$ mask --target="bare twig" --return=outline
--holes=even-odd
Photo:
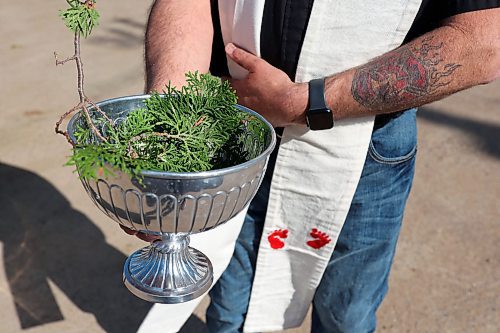
[[[86,99],[87,102],[95,108],[95,110],[99,112],[105,119],[109,124],[113,124],[112,120],[107,116],[107,114],[102,111],[99,106],[89,99]]]
[[[98,138],[103,141],[108,141],[106,139],[93,123],[87,104],[89,104],[107,120],[111,126],[113,125],[111,120],[96,104],[86,97],[84,90],[84,81],[83,64],[81,59],[80,46],[80,33],[77,31],[74,36],[74,55],[63,60],[59,60],[56,52],[54,52],[55,62],[56,60],[56,66],[64,64],[69,61],[76,61],[77,71],[79,102],[75,107],[63,114],[56,124],[55,131],[56,133],[64,135],[70,144],[74,146],[76,144],[70,137],[67,131],[60,130],[61,123],[69,116],[76,111],[83,112],[89,126]],[[94,0],[79,1],[88,6],[94,6]]]
[[[58,57],[58,55],[55,51],[54,54],[55,59],[56,63],[56,66],[60,65],[64,65],[65,63],[69,61],[76,60],[76,57],[74,56],[67,58],[63,60],[59,60]]]
[[[73,146],[76,144],[71,138],[68,133],[67,131],[63,131],[59,129],[60,126],[64,119],[77,110],[81,109],[81,103],[79,103],[79,104],[71,109],[65,113],[60,117],[59,121],[56,122],[55,131],[58,134],[64,135],[69,143]]]
[[[201,117],[197,120],[193,126],[194,127],[198,126],[203,123],[203,122],[206,118],[206,116],[203,116]]]
[[[88,125],[89,125],[92,130],[101,141],[107,142],[107,140],[96,127],[93,122],[90,116],[90,113],[86,105],[84,104],[83,103],[82,109],[87,120]]]

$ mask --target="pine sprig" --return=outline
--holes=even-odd
[[[63,11],[61,10],[59,14],[63,20],[66,26],[72,31],[80,34],[87,38],[92,31],[97,24],[98,26],[99,14],[95,7],[96,0],[89,0],[85,1],[75,0],[66,0],[66,1],[70,7]]]
[[[75,165],[83,178],[95,178],[111,175],[116,168],[133,177],[140,178],[140,170],[150,170],[176,172],[199,172],[232,166],[247,161],[260,153],[255,147],[255,141],[263,142],[265,133],[264,125],[260,120],[236,108],[236,95],[228,83],[208,74],[187,73],[187,85],[178,90],[171,86],[167,86],[163,95],[154,92],[145,102],[145,107],[130,112],[124,120],[112,126],[96,112],[92,113],[94,123],[106,137],[107,141],[102,142],[83,121],[74,133],[77,143],[68,164]]]

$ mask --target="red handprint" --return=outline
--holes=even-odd
[[[331,240],[329,236],[325,233],[320,231],[315,228],[313,228],[310,234],[310,236],[314,238],[313,240],[309,240],[306,244],[315,249],[318,249],[328,244]]]
[[[268,239],[270,246],[274,249],[278,249],[283,248],[285,244],[282,240],[283,239],[287,238],[288,230],[278,229],[272,232],[268,235]]]

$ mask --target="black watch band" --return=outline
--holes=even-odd
[[[309,81],[309,98],[308,109],[306,113],[306,118],[307,126],[312,130],[319,130],[328,129],[332,128],[334,124],[333,115],[332,111],[327,107],[324,93],[325,83],[325,78],[315,79]]]

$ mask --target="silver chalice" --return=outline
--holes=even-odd
[[[242,210],[253,198],[263,178],[269,156],[275,146],[276,138],[273,128],[263,117],[253,111],[238,105],[237,108],[254,116],[264,124],[261,139],[255,138],[250,130],[245,135],[245,149],[252,158],[246,162],[226,168],[204,172],[182,173],[142,170],[143,180],[140,182],[117,170],[112,177],[93,179],[82,179],[83,186],[94,203],[111,219],[128,228],[161,238],[129,256],[124,265],[123,280],[126,286],[133,294],[147,301],[170,304],[184,302],[199,297],[209,289],[213,281],[213,269],[209,258],[201,252],[189,246],[189,235],[201,232],[214,228],[228,221]],[[144,106],[144,101],[150,95],[141,95],[117,98],[97,103],[101,110],[111,119],[116,122],[124,119],[129,112]],[[80,114],[75,114],[68,124],[68,133],[75,142],[74,131],[84,120]]]

